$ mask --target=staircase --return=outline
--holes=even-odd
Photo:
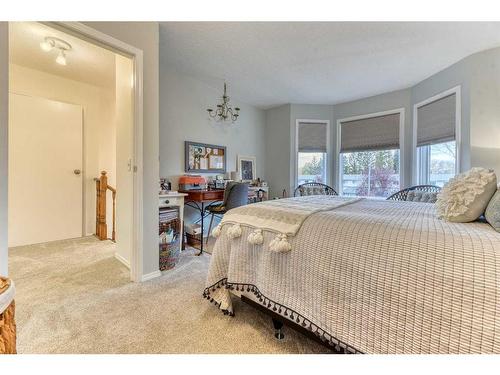
[[[96,186],[96,236],[101,240],[111,239],[114,243],[116,240],[116,231],[115,233],[116,225],[116,189],[107,184],[107,172],[102,170],[100,178],[95,178]],[[107,192],[108,190],[112,192],[112,227],[111,238],[108,238],[107,225],[107,214],[106,216],[107,208]]]

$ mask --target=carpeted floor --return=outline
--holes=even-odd
[[[46,244],[27,246],[10,249],[9,259],[10,275],[15,281],[17,289],[16,301],[19,353],[328,353],[327,349],[285,327],[285,341],[277,341],[273,335],[273,329],[269,318],[238,300],[235,305],[236,317],[227,317],[201,297],[210,258],[208,254],[197,258],[193,249],[185,251],[177,267],[158,278],[144,283],[130,283],[128,269],[113,257],[115,245],[108,241],[99,241],[91,236],[81,239],[61,241]]]

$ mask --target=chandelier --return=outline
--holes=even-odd
[[[217,108],[214,110],[211,108],[207,109],[208,113],[210,117],[215,119],[220,122],[230,120],[234,123],[237,119],[239,115],[240,108],[236,107],[233,109],[229,104],[230,98],[227,94],[226,83],[224,83],[224,92],[222,98],[222,104],[217,104]]]

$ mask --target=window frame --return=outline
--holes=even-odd
[[[302,124],[326,124],[326,145],[325,176],[325,184],[330,185],[331,180],[330,165],[331,161],[330,128],[330,120],[304,119],[296,119],[295,126],[295,131],[294,166],[294,175],[293,186],[295,190],[299,186],[298,181],[298,164],[299,160],[298,156],[299,150],[299,126]]]
[[[456,148],[455,171],[456,174],[460,173],[462,147],[461,136],[461,85],[458,85],[428,98],[413,105],[413,126],[412,147],[413,151],[412,174],[412,185],[424,184],[427,179],[422,178],[421,171],[419,149],[417,145],[418,119],[418,108],[421,107],[450,95],[455,94],[455,142]],[[430,154],[426,156],[430,159]]]
[[[337,178],[335,185],[336,190],[342,195],[343,189],[342,182],[343,170],[341,152],[341,127],[342,123],[352,121],[394,114],[399,114],[399,179],[400,187],[404,186],[404,177],[405,173],[404,168],[405,162],[404,164],[405,155],[404,151],[405,147],[404,148],[405,112],[405,107],[395,109],[377,112],[337,119],[336,125],[337,129],[336,155],[337,161],[335,164],[335,174]]]

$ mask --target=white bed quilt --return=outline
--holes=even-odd
[[[264,244],[251,244],[246,239],[252,228],[243,227],[241,237],[231,239],[227,234],[227,227],[223,227],[214,247],[204,296],[226,312],[232,314],[231,292],[248,294],[268,308],[300,324],[322,338],[351,352],[378,353],[500,353],[500,234],[485,223],[452,223],[439,220],[436,215],[434,205],[409,202],[363,200],[327,211],[314,213],[305,220],[297,234],[290,239],[292,251],[281,253],[269,251],[268,247],[274,235],[264,232]]]

